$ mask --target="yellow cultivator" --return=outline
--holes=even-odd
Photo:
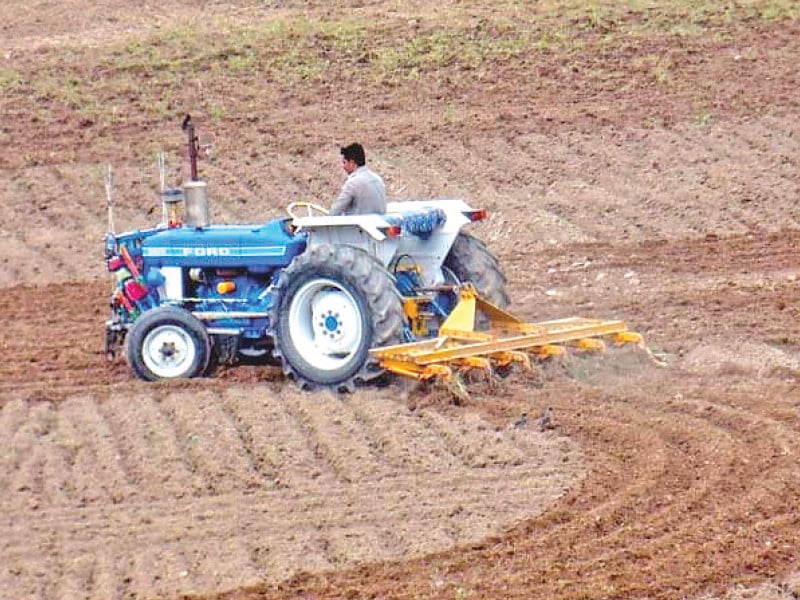
[[[517,365],[528,371],[531,367],[531,358],[545,358],[562,354],[567,346],[583,352],[603,351],[606,347],[605,339],[616,345],[635,344],[645,348],[641,334],[630,331],[623,321],[580,318],[576,317],[536,323],[527,323],[495,305],[479,297],[474,288],[469,284],[460,288],[458,303],[439,329],[439,337],[369,350],[371,355],[378,360],[382,367],[392,372],[420,380],[440,379],[450,381],[456,371],[483,370],[489,375],[496,369]],[[476,331],[476,316],[478,310],[489,320],[487,330]]]

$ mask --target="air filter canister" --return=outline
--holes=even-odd
[[[184,183],[185,207],[185,217],[184,221],[186,226],[198,228],[206,227],[210,224],[209,215],[207,184],[203,181],[189,181]]]

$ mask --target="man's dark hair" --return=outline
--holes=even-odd
[[[341,147],[340,151],[343,158],[347,160],[352,160],[359,166],[364,166],[366,163],[365,152],[361,144],[357,143],[353,143],[347,146]]]

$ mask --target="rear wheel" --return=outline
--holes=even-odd
[[[506,288],[506,279],[501,270],[498,260],[488,249],[482,241],[464,232],[459,232],[444,263],[444,268],[448,269],[458,278],[459,282],[468,282],[472,283],[481,297],[501,308],[506,308],[510,303]],[[478,319],[478,324],[484,324],[488,320],[484,317]]]
[[[208,366],[211,350],[209,337],[203,324],[186,310],[175,307],[163,306],[146,312],[134,322],[127,336],[127,358],[132,369],[140,378],[150,381],[165,379],[189,378],[201,375]]]
[[[383,373],[369,357],[369,348],[400,342],[403,322],[402,304],[393,279],[384,266],[363,250],[343,245],[314,247],[298,257],[281,273],[275,291],[276,301],[270,315],[270,321],[276,356],[282,360],[284,372],[295,378],[302,387],[328,387],[353,391],[357,382],[370,380]]]

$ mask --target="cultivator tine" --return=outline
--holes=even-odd
[[[612,337],[617,345],[634,344],[643,347],[645,346],[643,338],[639,333],[629,331],[626,331],[617,333]]]
[[[370,351],[385,369],[403,375],[425,380],[439,378],[450,381],[455,377],[454,371],[468,372],[476,369],[485,372],[490,380],[496,368],[518,363],[525,370],[531,370],[530,357],[544,360],[565,354],[568,347],[580,353],[603,352],[607,348],[602,338],[610,338],[615,345],[636,344],[646,349],[642,335],[628,330],[623,321],[580,318],[576,317],[536,323],[526,323],[504,310],[480,298],[472,286],[467,285],[459,291],[459,301],[441,327],[437,338],[374,349]],[[475,314],[478,309],[489,318],[490,328],[486,331],[475,331]]]
[[[606,349],[606,345],[603,340],[595,338],[583,338],[574,342],[573,346],[579,353],[603,353]]]
[[[395,358],[381,358],[380,361],[381,366],[391,372],[418,380],[425,381],[435,378],[446,380],[452,379],[454,375],[451,368],[443,364],[425,365],[418,365],[412,360],[402,357]]]
[[[456,366],[460,369],[466,371],[474,369],[482,371],[486,373],[487,377],[491,376],[492,370],[492,364],[490,359],[486,357],[472,356],[455,361]]]
[[[441,383],[443,388],[454,398],[457,404],[464,404],[470,401],[470,396],[463,381],[460,376],[455,376],[447,380],[435,380],[440,383]]]
[[[494,362],[496,368],[502,368],[514,365],[519,365],[522,370],[527,371],[531,371],[532,369],[530,357],[527,353],[519,351],[506,351],[491,354],[491,358]]]
[[[566,351],[564,347],[550,344],[549,344],[528,348],[528,352],[533,355],[542,360],[558,356],[564,355]]]

